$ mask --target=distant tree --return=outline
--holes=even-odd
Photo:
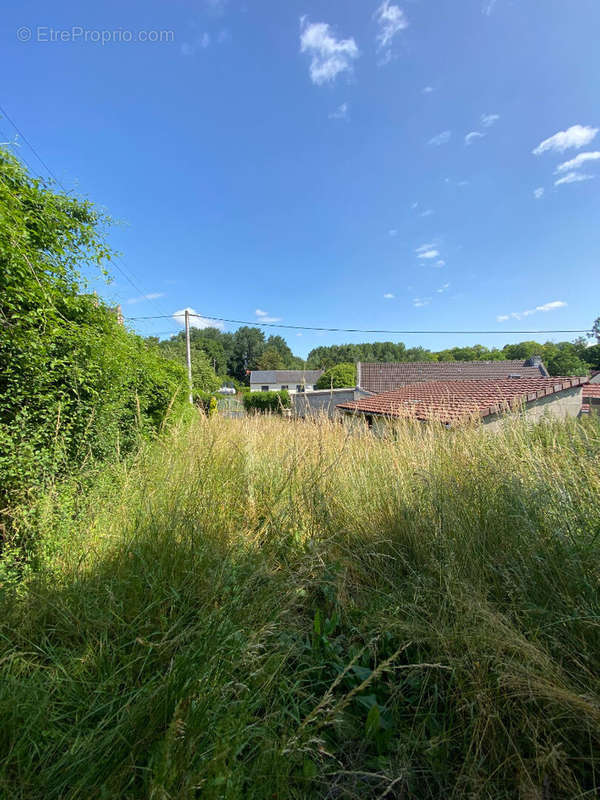
[[[558,349],[555,355],[550,358],[546,363],[549,373],[554,376],[584,376],[588,374],[589,369],[589,365],[580,358],[575,351],[571,344],[571,347]]]
[[[315,389],[323,389],[351,387],[356,386],[356,368],[354,364],[348,363],[341,363],[325,371],[320,377],[315,385]]]
[[[238,329],[233,335],[233,343],[232,350],[229,362],[229,374],[241,381],[248,383],[247,371],[257,369],[258,361],[265,348],[265,338],[263,333],[259,328],[245,326]]]
[[[274,370],[285,369],[286,365],[284,359],[279,351],[276,347],[271,346],[267,345],[259,358],[257,362],[257,369],[264,370]]]
[[[600,343],[600,317],[598,317],[593,324],[591,333],[596,339],[599,345]]]
[[[582,360],[586,362],[591,369],[596,370],[600,370],[600,343],[587,348],[580,356]]]
[[[542,355],[544,350],[544,346],[538,342],[532,341],[525,341],[518,343],[505,345],[502,351],[505,359],[510,360],[517,360],[530,358],[531,356],[538,355]]]

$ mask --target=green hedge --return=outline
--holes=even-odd
[[[243,397],[244,408],[247,411],[269,413],[282,413],[283,409],[290,408],[291,404],[290,395],[285,389],[281,391],[255,392],[245,393]]]

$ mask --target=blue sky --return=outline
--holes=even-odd
[[[185,307],[227,318],[349,328],[522,330],[587,328],[600,312],[597,289],[600,264],[600,47],[600,5],[594,0],[422,0],[375,2],[216,0],[83,4],[58,0],[52,4],[25,1],[4,10],[2,41],[5,75],[1,97],[3,107],[64,186],[97,202],[121,223],[109,236],[137,290],[118,272],[103,296],[122,305],[126,316],[170,314]],[[504,344],[527,336],[377,336],[281,332],[300,356],[316,345],[389,338],[438,349],[456,344]],[[164,334],[180,329],[171,318],[135,323],[138,332]],[[16,150],[40,174],[46,171],[18,136]],[[14,127],[0,119],[1,141],[14,141]],[[154,30],[170,41],[135,41]]]

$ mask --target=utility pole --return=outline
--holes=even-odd
[[[185,324],[186,346],[186,356],[189,391],[189,401],[192,406],[193,404],[193,388],[192,379],[191,358],[190,335],[189,310],[185,309]]]

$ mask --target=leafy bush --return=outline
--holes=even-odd
[[[285,390],[278,391],[256,392],[248,392],[244,393],[243,398],[244,407],[246,411],[261,412],[281,413],[283,409],[290,408],[291,404],[289,393]]]
[[[352,387],[356,386],[356,368],[354,364],[348,363],[341,363],[326,370],[320,377],[315,385],[315,389],[323,389]]]
[[[142,437],[158,431],[167,417],[176,415],[185,403],[185,371],[177,364],[167,361],[154,345],[127,331],[118,321],[116,313],[92,294],[83,294],[82,269],[101,266],[112,257],[103,237],[107,222],[89,202],[59,194],[31,177],[12,155],[0,149],[0,329],[0,508],[10,517],[9,507],[36,487],[44,486],[84,464],[111,457],[120,458],[136,449]]]

